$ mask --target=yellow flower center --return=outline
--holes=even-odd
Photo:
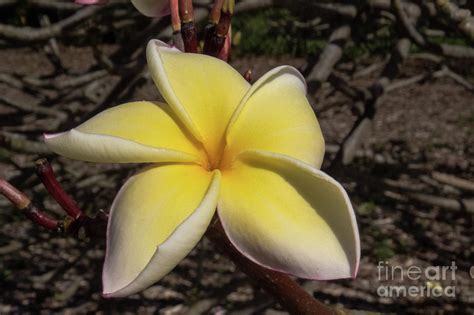
[[[234,154],[230,151],[228,146],[224,143],[220,146],[221,148],[217,154],[210,154],[208,150],[204,149],[203,156],[203,162],[202,166],[207,170],[212,171],[217,169],[221,171],[227,170],[227,169],[231,168],[231,164],[234,157]]]

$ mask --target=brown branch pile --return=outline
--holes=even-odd
[[[373,119],[379,106],[383,105],[380,100],[384,93],[415,84],[436,77],[447,76],[463,86],[469,91],[474,92],[474,85],[461,75],[449,68],[449,61],[453,58],[474,59],[474,50],[471,45],[474,41],[474,18],[469,10],[458,7],[453,1],[445,0],[429,1],[371,0],[350,4],[346,1],[317,2],[309,4],[299,1],[298,10],[315,11],[319,13],[321,18],[320,23],[329,23],[331,31],[327,44],[320,54],[316,62],[305,70],[308,74],[307,78],[311,93],[315,93],[326,81],[352,100],[353,112],[357,114],[357,120],[342,142],[331,165],[332,168],[351,163],[363,141],[369,137]],[[376,34],[380,29],[390,27],[395,31],[392,35],[394,44],[391,52],[382,66],[383,70],[370,86],[362,89],[351,86],[335,69],[342,59],[345,47],[354,42],[363,41]],[[435,66],[432,72],[418,74],[410,78],[397,80],[401,67],[406,59],[412,57],[424,58],[433,62]],[[441,44],[430,40],[430,34],[440,34],[444,36],[464,36],[468,45]],[[352,78],[365,72],[368,74],[377,70],[372,64],[366,68],[348,75]],[[361,34],[359,29],[364,21],[375,21],[366,32]],[[423,55],[411,52],[423,50]]]

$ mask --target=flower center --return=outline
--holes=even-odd
[[[219,170],[223,171],[231,168],[232,161],[234,156],[227,146],[223,149],[221,156],[218,167]]]
[[[222,171],[230,168],[232,160],[233,155],[228,148],[225,143],[224,143],[219,146],[219,151],[214,154],[210,153],[207,149],[204,150],[205,152],[204,164],[203,165],[207,170],[212,171],[218,169]]]

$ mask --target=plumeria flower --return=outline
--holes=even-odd
[[[132,3],[139,12],[144,15],[150,17],[160,17],[169,14],[170,10],[169,0],[131,0]],[[102,5],[107,4],[110,0],[75,0],[75,3],[85,5]]]
[[[264,75],[252,86],[235,70],[225,62],[206,55],[183,53],[157,40],[151,40],[147,47],[147,59],[151,75],[166,103],[142,101],[124,104],[107,110],[68,132],[45,136],[47,145],[55,152],[66,157],[93,162],[126,163],[151,163],[146,168],[126,181],[112,204],[108,223],[106,256],[103,271],[103,293],[109,297],[126,296],[147,288],[171,271],[202,238],[216,211],[229,239],[242,254],[262,266],[303,278],[320,280],[355,277],[358,268],[360,252],[359,237],[354,212],[347,194],[338,182],[320,170],[324,152],[324,141],[318,122],[306,97],[305,80],[295,68],[288,66],[277,67]]]

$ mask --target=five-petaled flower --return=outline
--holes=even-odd
[[[153,79],[166,102],[132,102],[108,109],[68,132],[45,136],[47,145],[57,153],[70,158],[93,162],[132,163],[151,163],[148,168],[131,177],[120,190],[112,205],[108,224],[106,257],[103,272],[104,296],[126,296],[150,286],[172,270],[191,250],[203,236],[216,210],[229,239],[244,256],[265,267],[309,279],[330,279],[354,277],[358,268],[360,252],[359,237],[353,209],[346,193],[340,184],[319,169],[324,156],[324,142],[318,122],[307,100],[304,77],[293,67],[283,66],[271,70],[250,86],[238,72],[221,60],[204,55],[183,53],[157,40],[151,40],[147,48],[148,65]]]

